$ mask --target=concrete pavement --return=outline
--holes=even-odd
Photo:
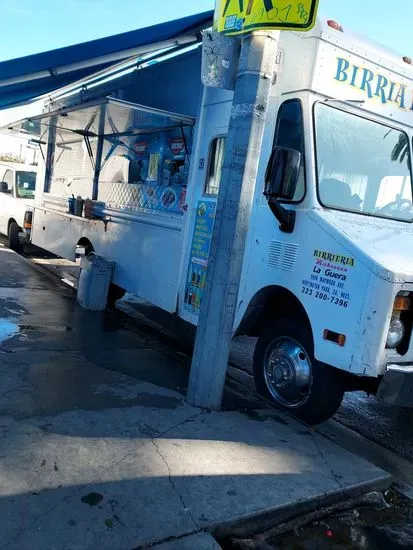
[[[189,536],[163,543],[154,546],[155,550],[218,550],[221,548],[214,539],[211,535],[205,532],[202,532],[197,534]]]
[[[191,407],[184,400],[187,371],[185,357],[150,330],[129,330],[115,314],[86,312],[76,305],[72,291],[42,276],[25,260],[4,248],[0,250],[0,550],[86,550],[94,548],[128,550],[153,546],[166,550],[197,548],[214,549],[216,544],[206,532],[298,504],[309,504],[316,499],[336,499],[351,491],[368,489],[390,483],[390,477],[379,469],[347,452],[319,434],[277,411],[252,410],[249,402],[238,402],[229,391],[225,396],[227,411],[210,412]]]

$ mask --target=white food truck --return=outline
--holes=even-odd
[[[277,70],[261,152],[233,334],[258,337],[254,359],[254,379],[259,392],[312,424],[334,415],[345,392],[360,389],[373,393],[386,402],[400,406],[413,406],[413,221],[411,147],[413,134],[413,69],[408,60],[341,28],[336,22],[320,22],[308,33],[281,32]],[[44,175],[40,175],[32,231],[32,243],[72,260],[79,246],[116,262],[112,289],[120,294],[125,289],[196,326],[203,292],[233,92],[201,86],[201,47],[166,58],[133,73],[47,104],[46,113],[29,121],[43,147],[46,163]],[[73,196],[92,199],[92,211],[81,217],[68,212],[68,199]],[[267,166],[275,148],[267,175],[267,196],[263,196]]]

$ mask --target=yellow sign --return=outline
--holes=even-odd
[[[309,31],[315,24],[319,0],[216,0],[214,23],[214,30],[230,35],[240,34],[262,29],[277,30]]]

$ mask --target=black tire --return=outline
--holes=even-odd
[[[111,283],[109,287],[107,302],[107,306],[110,307],[114,307],[117,301],[121,299],[122,299],[126,292],[123,288],[113,283]]]
[[[23,248],[23,247],[19,239],[19,236],[20,228],[17,223],[13,221],[13,222],[10,223],[8,233],[8,247],[18,253],[22,252]]]
[[[87,256],[93,253],[94,253],[94,248],[92,244],[86,239],[81,239],[81,240],[76,246],[76,250],[77,252],[78,247],[83,249],[84,250],[82,254],[79,254],[76,252],[76,257]]]
[[[273,323],[259,338],[254,353],[253,370],[255,385],[258,392],[264,397],[303,420],[311,425],[318,424],[330,418],[338,409],[342,401],[344,393],[344,386],[340,371],[314,360],[313,341],[311,331],[306,324],[298,325],[296,321],[291,319],[281,319]],[[275,376],[274,360],[272,360],[273,373],[269,376],[264,364],[275,356],[270,354],[281,347],[283,341],[290,345],[298,343],[305,355],[305,366],[309,365],[310,380],[302,394],[302,401],[296,403],[283,401],[277,394],[277,384],[271,385],[270,377]],[[302,359],[301,351],[298,357]],[[293,376],[293,381],[297,379]]]

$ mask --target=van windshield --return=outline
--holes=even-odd
[[[315,108],[315,120],[318,187],[319,198],[322,205],[326,207],[405,221],[413,222],[412,185],[409,140],[406,133],[390,127],[332,107],[319,102]]]
[[[26,171],[16,171],[16,186],[17,196],[20,198],[28,198],[30,199],[35,197],[36,176],[36,172]]]

